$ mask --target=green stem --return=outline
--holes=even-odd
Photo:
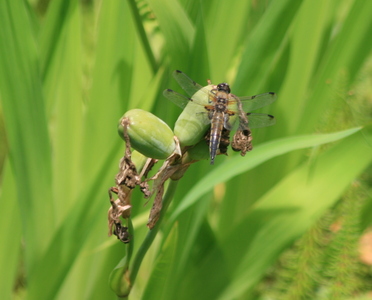
[[[134,243],[130,242],[126,245],[128,246],[127,249],[128,265],[130,262],[133,251],[134,245]],[[135,232],[134,231],[133,225],[130,217],[129,216],[127,224],[128,230],[131,233]]]
[[[112,272],[111,272],[109,281],[111,289],[116,293],[118,299],[128,299],[128,294],[129,296],[131,286],[127,276],[131,257],[133,252],[133,242],[130,242],[124,246],[126,246],[126,254]],[[131,218],[127,218],[127,224],[129,232],[133,234],[133,227],[132,223]]]
[[[148,250],[156,236],[162,222],[164,216],[173,197],[177,188],[178,180],[176,181],[170,180],[168,187],[163,199],[163,203],[162,208],[159,219],[156,224],[154,228],[148,232],[146,236],[133,261],[133,263],[129,270],[129,279],[131,286],[133,286],[139,269],[141,265],[143,259]]]

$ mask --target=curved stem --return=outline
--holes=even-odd
[[[143,259],[148,250],[156,236],[162,222],[164,216],[173,197],[177,187],[178,181],[170,180],[168,187],[163,199],[162,209],[158,220],[154,228],[148,232],[142,244],[137,253],[129,270],[129,280],[132,287],[135,280]]]

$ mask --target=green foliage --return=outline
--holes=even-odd
[[[271,297],[275,299],[346,299],[361,292],[370,290],[370,285],[362,264],[359,260],[359,238],[362,231],[360,210],[366,199],[365,193],[361,193],[362,188],[359,183],[354,183],[335,207],[330,209],[294,246],[282,255],[280,263],[268,277],[274,282],[271,287]]]
[[[113,270],[126,255],[131,256],[129,277],[133,284],[129,299],[269,299],[270,295],[281,295],[277,299],[352,299],[368,299],[366,280],[371,273],[363,271],[357,256],[357,242],[365,228],[370,227],[372,175],[370,166],[372,161],[371,92],[372,7],[369,0],[287,0],[265,1],[128,0],[92,1],[62,0],[47,1],[22,1],[0,0],[0,100],[3,123],[1,147],[5,159],[2,163],[0,205],[0,264],[4,271],[0,283],[1,299],[116,299],[108,283]],[[180,69],[203,86],[209,78],[214,83],[229,82],[235,95],[252,95],[272,91],[278,93],[278,101],[260,111],[276,115],[276,126],[253,131],[253,151],[242,157],[229,153],[228,157],[217,157],[213,167],[206,160],[193,165],[176,186],[169,185],[174,198],[160,226],[149,232],[145,225],[149,209],[139,192],[132,195],[134,238],[128,247],[107,235],[108,188],[113,185],[118,163],[124,152],[124,144],[117,133],[117,122],[126,111],[136,108],[150,111],[173,127],[181,110],[161,96],[165,87],[181,91],[171,76],[174,69]],[[343,220],[341,229],[333,233],[326,232],[328,218]],[[344,194],[356,178],[360,178],[365,193],[362,200],[358,189]],[[281,266],[275,264],[283,252],[290,253]]]

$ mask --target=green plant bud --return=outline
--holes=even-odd
[[[109,284],[111,289],[115,292],[118,297],[125,297],[129,295],[130,291],[130,285],[128,281],[127,275],[128,269],[128,260],[126,255],[119,263],[111,273],[109,277]]]
[[[210,122],[208,116],[208,112],[203,105],[197,104],[190,100],[189,102],[180,115],[176,122],[174,130],[175,135],[178,137],[182,148],[184,146],[189,146],[197,144],[203,138],[205,133],[210,125]],[[199,103],[205,103],[205,105],[211,105],[208,102],[208,95],[203,91],[197,91],[191,98]],[[211,90],[213,86],[209,85],[204,88],[205,89]]]
[[[124,116],[120,119],[118,127],[119,134],[124,140],[124,131],[123,122],[126,118],[128,122],[127,132],[130,139],[131,147],[147,157],[158,159],[165,159],[173,153],[176,147],[176,144],[174,140],[174,134],[165,122],[149,112],[139,109],[132,109],[124,114]]]

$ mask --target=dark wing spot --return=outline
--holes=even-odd
[[[181,74],[185,74],[183,72],[179,70],[175,70],[175,72]],[[189,78],[190,80],[191,81],[192,81],[192,83],[194,86],[198,84],[197,83],[195,81],[191,80],[191,78]],[[187,75],[186,75],[185,73],[186,77],[189,77]]]

